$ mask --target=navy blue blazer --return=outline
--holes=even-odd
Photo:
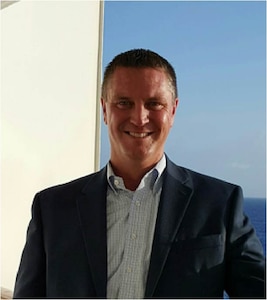
[[[167,158],[167,166],[164,172],[164,181],[156,224],[145,294],[145,298],[222,298],[224,289],[232,297],[248,298],[265,297],[264,267],[265,263],[261,245],[247,217],[243,215],[243,198],[241,188],[214,178],[199,174],[190,170],[177,166]],[[107,243],[106,220],[106,192],[107,188],[106,167],[98,172],[63,185],[52,187],[37,194],[33,202],[32,215],[27,234],[27,239],[17,276],[13,298],[105,298],[107,282]]]

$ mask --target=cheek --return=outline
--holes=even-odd
[[[116,117],[113,112],[109,107],[105,107],[107,108],[103,109],[103,115],[104,121],[106,125],[111,126],[114,122],[115,120],[116,122]]]
[[[172,127],[174,122],[175,112],[171,113],[170,112],[168,118],[169,124],[170,129]]]
[[[106,123],[109,129],[113,134],[117,134],[118,131],[120,131],[123,124],[123,118],[120,114],[112,112],[113,111],[107,111],[106,114]]]
[[[173,123],[173,116],[171,114],[167,113],[162,115],[161,116],[157,121],[160,126],[166,130],[168,130],[172,127]]]

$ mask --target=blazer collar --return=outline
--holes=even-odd
[[[183,218],[190,201],[193,191],[192,183],[191,183],[190,178],[185,170],[175,165],[167,157],[167,164],[164,176],[163,187],[158,212],[152,249],[150,264],[147,280],[145,297],[149,298],[152,297],[166,260],[172,243],[178,231]]]

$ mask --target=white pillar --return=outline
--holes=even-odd
[[[2,34],[1,39],[1,142],[2,149],[1,166],[1,199],[2,203],[1,216],[1,264],[2,270],[1,285],[13,291],[15,278],[26,236],[26,232],[30,217],[30,210],[33,197],[36,192],[49,186],[59,184],[83,176],[96,170],[99,160],[98,140],[99,136],[99,98],[102,46],[102,2],[96,1],[19,1],[1,11]]]

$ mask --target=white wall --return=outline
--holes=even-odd
[[[99,105],[98,99],[101,49],[102,30],[100,12],[102,6],[99,1],[20,1],[1,11],[2,32],[1,37],[1,143],[2,147],[1,168],[1,249],[2,247],[1,260],[2,275],[1,286],[13,290],[15,278],[26,236],[32,200],[35,193],[43,188],[68,181],[94,171],[99,153],[95,153],[96,146],[95,139],[99,133],[97,129]]]

